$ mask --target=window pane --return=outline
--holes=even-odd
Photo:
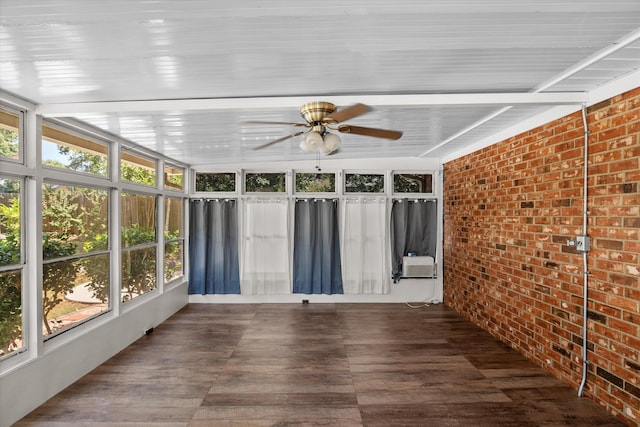
[[[180,168],[170,165],[165,165],[164,170],[164,189],[179,190],[179,191],[183,190],[184,169]]]
[[[310,192],[315,193],[326,192],[335,193],[335,173],[295,173],[295,192]]]
[[[42,164],[102,176],[107,176],[108,172],[108,148],[107,144],[97,142],[74,135],[46,125],[42,127]]]
[[[177,198],[165,198],[165,216],[164,235],[165,239],[164,266],[164,275],[165,283],[179,277],[183,276],[183,199]]]
[[[180,241],[173,241],[165,244],[165,252],[164,267],[165,283],[166,283],[176,278],[183,276],[183,241],[179,240]]]
[[[166,197],[164,202],[165,214],[165,223],[164,227],[165,233],[165,240],[170,240],[182,237],[183,235],[183,199]]]
[[[384,174],[345,174],[345,192],[350,193],[380,193],[384,192]]]
[[[9,158],[19,160],[19,115],[4,110],[0,110],[0,157]]]
[[[156,242],[156,197],[151,195],[143,195],[124,192],[121,197],[121,231],[122,247],[127,247],[147,243],[151,243]]]
[[[247,173],[245,176],[245,188],[246,192],[262,192],[281,193],[286,192],[285,173]]]
[[[156,161],[127,151],[121,150],[121,178],[122,180],[144,185],[155,186],[156,184]]]
[[[394,174],[394,193],[432,193],[432,174],[416,174],[406,173],[400,174]]]
[[[109,254],[101,254],[80,259],[55,262],[43,265],[43,335],[49,335],[66,329],[98,314],[109,308]]]
[[[78,254],[99,251],[108,249],[108,190],[53,184],[43,184],[42,206],[43,256],[45,260]]]
[[[22,303],[21,280],[21,271],[8,271],[0,273],[0,357],[9,353],[20,350],[23,346],[22,337]]]
[[[228,173],[196,173],[195,192],[236,192],[236,175],[233,171]]]
[[[21,220],[20,187],[21,180],[0,178],[0,266],[18,264],[20,263],[20,250],[21,236],[20,232]]]
[[[123,303],[144,294],[156,288],[156,246],[138,249],[131,249],[123,251],[122,256],[122,279],[121,296]]]

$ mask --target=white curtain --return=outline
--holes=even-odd
[[[290,269],[290,258],[288,228],[289,207],[287,200],[269,199],[248,199],[246,203],[244,212],[243,241],[243,263],[241,283],[241,294],[291,294]]]
[[[384,294],[390,292],[390,284],[389,261],[386,236],[387,227],[386,218],[386,202],[384,198],[369,198],[363,197],[349,199],[345,201],[343,213],[343,246],[342,255],[343,286],[345,294]]]

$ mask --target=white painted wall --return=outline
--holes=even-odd
[[[187,304],[187,285],[183,283],[167,290],[162,294],[152,294],[140,297],[141,301],[128,309],[124,309],[116,318],[108,313],[91,321],[83,327],[69,331],[44,344],[45,350],[42,356],[27,362],[3,374],[0,378],[0,427],[8,427],[53,396],[141,337],[148,328],[157,326],[181,308]],[[53,344],[49,349],[46,344]]]
[[[289,294],[275,295],[189,295],[189,302],[194,303],[300,303],[304,298],[311,303],[389,303],[422,302],[439,303],[443,301],[442,260],[442,191],[441,174],[437,173],[434,176],[434,194],[438,201],[439,210],[438,217],[439,230],[438,234],[437,279],[402,279],[395,285],[390,277],[390,294],[357,294],[323,295]],[[335,159],[331,157],[321,157],[319,165],[323,172],[345,171],[352,172],[366,172],[387,174],[388,178],[393,171],[436,172],[442,168],[439,159],[429,158],[345,159]],[[250,165],[231,164],[200,166],[194,170],[203,172],[260,171],[277,171],[282,172],[305,171],[313,171],[317,163],[311,154],[312,160],[297,162],[275,162]],[[202,193],[192,194],[192,197],[202,197]],[[386,196],[391,197],[388,184]],[[293,195],[289,189],[289,196]],[[375,194],[376,198],[382,194]],[[340,176],[337,181],[341,182]],[[239,192],[236,196],[241,196]]]
[[[390,283],[390,294],[352,294],[330,295],[316,294],[312,295],[300,294],[274,295],[189,295],[189,303],[215,303],[219,304],[230,303],[300,303],[305,299],[312,303],[418,303],[422,302],[433,303],[441,303],[443,299],[442,272],[439,265],[438,277],[434,279],[402,279],[396,284]]]

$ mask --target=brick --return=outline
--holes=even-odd
[[[581,378],[579,362],[582,343],[582,254],[566,243],[582,233],[582,161],[582,116],[577,112],[446,164],[444,255],[452,269],[445,270],[445,301],[471,320],[569,384],[577,388]],[[588,255],[589,281],[588,317],[590,361],[586,394],[626,421],[634,413],[640,419],[635,393],[640,379],[640,163],[640,92],[639,88],[588,108],[589,136],[588,183],[589,234],[592,238],[592,249]]]
[[[628,393],[634,396],[639,399],[640,399],[640,388],[628,382],[625,382],[624,386],[624,390]]]
[[[604,379],[608,382],[616,386],[621,388],[625,385],[623,379],[611,373],[600,367],[596,367],[596,374],[600,377]]]

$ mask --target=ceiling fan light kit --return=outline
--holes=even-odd
[[[307,123],[294,123],[251,121],[246,123],[265,124],[285,124],[293,126],[301,126],[310,128],[306,131],[300,131],[266,143],[254,148],[259,149],[264,148],[279,142],[305,134],[305,138],[300,142],[300,148],[306,152],[319,152],[326,155],[337,152],[342,147],[342,140],[335,134],[328,131],[331,130],[358,135],[397,140],[402,136],[402,132],[390,130],[348,125],[338,125],[342,122],[364,114],[370,110],[369,106],[359,103],[340,110],[333,104],[329,102],[318,101],[304,104],[300,109],[300,113]]]

